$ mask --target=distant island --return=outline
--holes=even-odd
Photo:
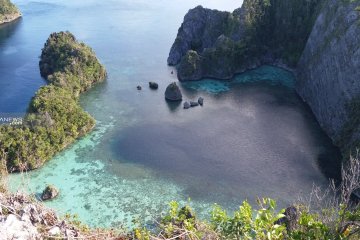
[[[0,0],[0,24],[11,22],[21,17],[21,13],[17,7],[9,0]]]

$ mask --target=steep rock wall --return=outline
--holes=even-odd
[[[360,12],[355,9],[360,5],[360,1],[329,0],[322,10],[317,19],[298,65],[297,72],[298,83],[296,88],[301,97],[308,103],[322,127],[327,133],[343,150],[356,147],[357,142],[360,138],[359,124],[360,112],[359,104],[360,92]]]

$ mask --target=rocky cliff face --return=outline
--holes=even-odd
[[[302,98],[309,104],[322,127],[339,147],[345,152],[360,146],[360,48],[360,0],[244,0],[243,6],[232,13],[215,11],[198,7],[188,12],[180,29],[176,40],[170,52],[168,61],[169,65],[177,65],[179,80],[198,80],[205,77],[224,79],[231,78],[236,73],[265,64],[288,66],[296,70],[298,81],[296,89]]]
[[[184,21],[180,28],[176,39],[171,49],[168,60],[168,65],[175,65],[179,63],[184,55],[190,50],[201,52],[206,48],[213,47],[215,42],[220,35],[223,34],[225,28],[228,23],[229,19],[233,17],[229,12],[225,12],[214,10],[206,9],[201,6],[199,6],[187,12],[189,13],[184,17]]]
[[[168,65],[178,65],[178,76],[180,80],[198,80],[205,77],[209,77],[221,79],[229,79],[236,73],[257,67],[263,64],[273,64],[278,65],[284,62],[292,67],[298,61],[314,22],[316,14],[323,0],[245,0],[243,6],[231,13],[207,9],[199,6],[189,11],[185,18],[170,52],[168,60]]]
[[[319,15],[317,19],[299,63],[298,65],[297,74],[298,79],[297,90],[303,99],[309,104],[321,125],[331,138],[342,148],[348,148],[353,146],[360,137],[359,120],[360,115],[358,99],[360,98],[360,13],[356,8],[360,5],[360,1],[350,1],[329,0]]]
[[[236,46],[235,42],[240,40],[244,35],[244,22],[242,9],[238,9],[231,13],[207,9],[199,6],[187,12],[183,23],[179,29],[178,34],[169,54],[168,61],[169,65],[179,65],[178,72],[179,79],[184,80],[195,80],[200,79],[206,76],[220,78],[230,78],[236,70],[234,64],[235,60],[231,55],[236,52]]]

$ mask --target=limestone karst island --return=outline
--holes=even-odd
[[[360,0],[175,0],[171,1],[115,0],[96,1],[92,0],[0,0],[0,240],[244,240],[360,240]]]

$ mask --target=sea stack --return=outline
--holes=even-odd
[[[59,191],[56,187],[52,185],[48,185],[44,190],[42,193],[41,198],[44,201],[50,200],[56,198],[58,196],[59,192]]]
[[[158,83],[154,82],[149,82],[149,85],[150,89],[156,90],[157,88],[158,90],[159,85],[158,87]]]
[[[165,98],[170,101],[182,101],[182,94],[179,87],[177,86],[176,82],[172,82],[167,88],[165,92]]]

